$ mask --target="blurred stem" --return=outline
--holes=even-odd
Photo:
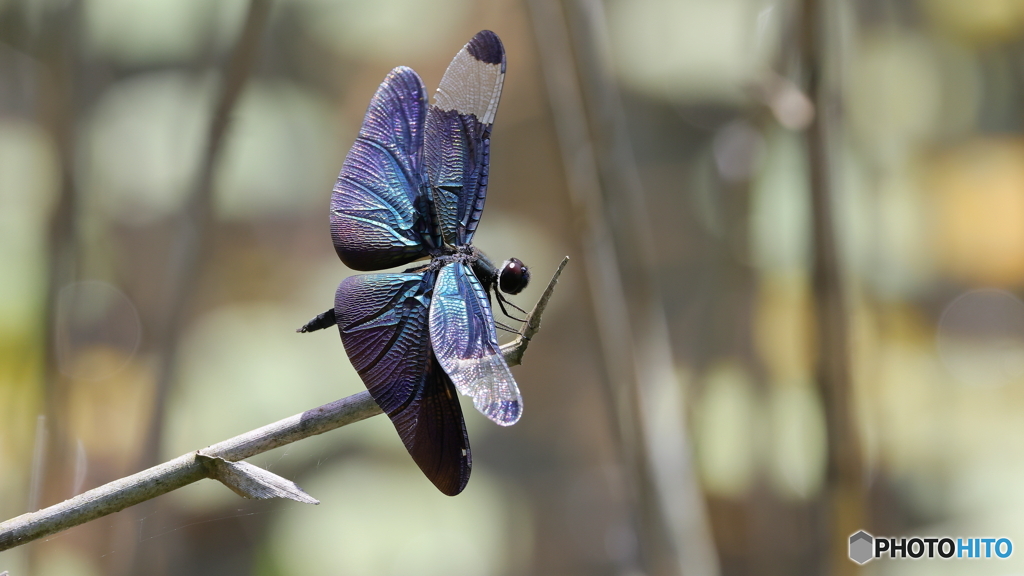
[[[578,218],[578,230],[605,369],[606,391],[627,484],[627,498],[640,553],[623,571],[640,571],[655,576],[678,574],[689,557],[704,565],[693,572],[713,573],[718,569],[702,513],[702,502],[686,458],[685,426],[677,421],[682,465],[674,467],[673,487],[660,481],[663,471],[651,459],[649,451],[653,439],[645,413],[645,400],[651,397],[644,385],[677,385],[663,307],[653,274],[653,242],[650,238],[644,198],[625,128],[625,121],[615,84],[602,74],[609,66],[602,8],[599,2],[578,2],[568,11],[556,0],[528,0],[567,181],[570,200]],[[639,266],[636,315],[631,313],[613,227],[607,210],[622,208],[628,222],[623,245],[634,246],[638,253],[629,255]],[[686,525],[681,531],[669,517],[680,512]],[[680,498],[677,492],[685,492],[688,497]],[[574,44],[572,31],[580,40]]]
[[[262,427],[158,465],[91,490],[51,507],[19,516],[0,524],[0,552],[116,512],[203,479],[215,476],[215,472],[200,455],[234,462],[380,414],[381,410],[367,390]],[[532,338],[539,330],[541,318],[562,270],[568,262],[568,256],[560,264],[542,296],[529,315],[530,320],[519,338],[501,348],[508,366],[518,366]],[[152,574],[152,566],[136,573]]]
[[[50,220],[48,244],[50,252],[49,259],[46,316],[47,339],[46,344],[46,412],[52,425],[59,431],[53,435],[55,442],[64,439],[63,401],[66,396],[65,383],[61,377],[58,367],[55,330],[59,290],[75,280],[79,260],[78,247],[77,194],[73,172],[74,160],[74,104],[73,61],[65,42],[61,41],[50,47],[45,58],[50,81],[42,83],[44,93],[41,98],[46,108],[45,122],[54,138],[60,161],[60,184],[58,200]],[[76,19],[64,13],[63,29],[74,29]],[[51,448],[50,455],[56,457],[63,451]]]
[[[563,0],[568,18],[586,109],[598,159],[597,166],[604,194],[604,209],[619,254],[623,261],[623,284],[634,305],[631,316],[635,341],[634,358],[638,400],[642,417],[637,424],[643,428],[653,489],[667,543],[665,553],[673,555],[681,573],[713,576],[719,572],[718,559],[706,514],[704,498],[693,465],[692,448],[682,402],[668,413],[653,404],[665,396],[664,388],[671,388],[670,398],[684,397],[683,384],[677,376],[665,303],[659,281],[661,265],[647,198],[629,134],[626,112],[616,79],[612,77],[613,59],[604,4],[601,0]],[[610,218],[620,210],[626,217]]]
[[[223,146],[224,135],[231,119],[231,113],[245,84],[258,52],[258,46],[270,8],[270,0],[252,0],[244,28],[225,70],[223,86],[211,122],[206,149],[195,187],[186,204],[170,259],[169,270],[169,295],[166,320],[164,321],[153,417],[150,421],[140,461],[144,465],[157,461],[164,421],[166,399],[175,375],[178,347],[186,309],[195,292],[203,251],[209,240],[212,221],[213,180]]]
[[[224,70],[223,81],[210,126],[204,155],[193,190],[180,217],[177,236],[171,250],[167,283],[168,297],[158,347],[160,351],[152,413],[137,464],[139,468],[148,467],[159,461],[166,410],[166,402],[176,375],[180,337],[188,306],[195,294],[203,255],[209,248],[213,218],[213,186],[226,132],[232,118],[232,113],[256,59],[271,5],[270,0],[251,0],[242,32]],[[125,572],[158,574],[163,571],[160,563],[142,558],[140,554],[126,554],[120,570]]]
[[[863,482],[863,469],[854,412],[850,370],[848,323],[843,290],[841,266],[833,217],[829,122],[834,112],[829,92],[824,83],[824,58],[829,53],[825,35],[828,25],[821,0],[801,0],[800,59],[806,94],[818,110],[806,131],[806,147],[809,171],[812,217],[813,251],[812,285],[819,350],[816,378],[824,402],[828,437],[827,484],[827,526],[825,548],[829,550],[827,572],[838,575],[858,573],[858,567],[847,558],[846,545],[849,535],[864,527],[866,506]]]
[[[74,176],[76,111],[80,100],[80,87],[76,81],[76,64],[77,32],[80,28],[81,2],[72,2],[62,9],[53,12],[39,37],[30,42],[30,51],[38,55],[46,73],[40,85],[40,120],[53,138],[59,159],[60,177],[58,199],[49,221],[47,287],[44,314],[43,418],[38,421],[36,440],[37,459],[33,464],[30,492],[38,501],[29,503],[30,508],[41,503],[61,500],[69,495],[71,488],[67,466],[68,445],[67,416],[68,381],[62,374],[59,367],[57,326],[58,302],[61,289],[77,280],[80,261],[79,228],[79,197]],[[34,551],[29,551],[29,567],[35,563]]]

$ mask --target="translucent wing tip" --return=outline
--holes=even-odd
[[[395,76],[408,73],[416,74],[414,70],[407,66],[401,65],[403,66],[396,66],[389,72],[389,76]]]
[[[508,400],[491,402],[485,406],[481,403],[474,402],[474,406],[482,413],[498,425],[505,426],[510,426],[515,424],[520,419],[522,412],[522,404],[520,398],[513,400]]]

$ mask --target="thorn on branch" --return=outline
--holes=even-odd
[[[527,317],[519,336],[513,341],[502,346],[501,349],[506,361],[509,366],[521,365],[523,357],[531,339],[540,329],[542,315],[550,299],[562,271],[568,262],[570,257],[566,256],[560,263],[540,298]]]
[[[211,457],[197,451],[196,460],[203,464],[209,478],[217,480],[242,497],[253,499],[285,498],[304,503],[319,504],[319,501],[304,491],[293,482],[257,466],[242,461],[234,462],[218,457]]]

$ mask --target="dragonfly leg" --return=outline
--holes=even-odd
[[[500,322],[495,321],[495,327],[499,329],[510,333],[519,334],[520,331],[512,328]]]
[[[527,313],[513,303],[509,301],[495,288],[494,292],[500,308],[505,316],[519,322],[525,322],[526,320],[511,315],[504,306],[506,304],[523,313]]]
[[[505,299],[507,300],[504,301],[510,306],[521,313],[525,314],[529,313],[515,304],[510,300]]]

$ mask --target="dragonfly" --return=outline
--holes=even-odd
[[[530,282],[529,268],[519,259],[511,257],[498,266],[471,243],[483,212],[489,179],[490,136],[504,80],[506,65],[504,47],[494,31],[478,32],[452,59],[429,106],[423,80],[409,67],[397,67],[388,74],[372,98],[357,138],[344,162],[332,193],[330,222],[334,248],[344,264],[358,271],[377,271],[417,262],[405,271],[355,275],[340,282],[333,307],[298,329],[302,333],[338,325],[345,351],[375,401],[390,418],[411,457],[442,494],[458,495],[468,483],[473,460],[457,392],[472,397],[475,408],[500,426],[514,425],[522,415],[522,396],[499,347],[491,294],[508,317],[506,296],[520,293]]]

